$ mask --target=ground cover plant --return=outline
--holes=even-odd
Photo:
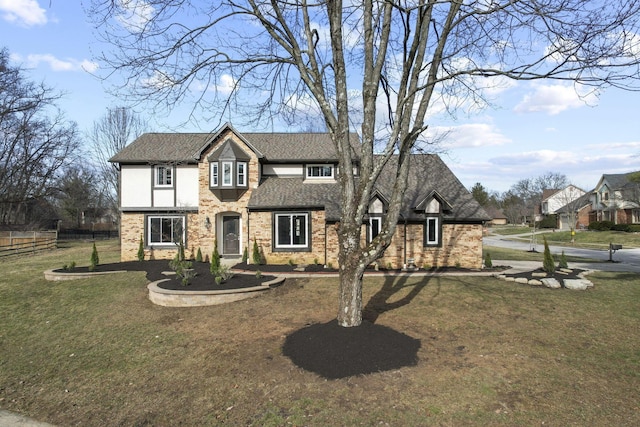
[[[513,284],[488,277],[380,277],[364,279],[365,320],[418,341],[416,363],[382,372],[331,379],[298,367],[282,352],[285,341],[308,328],[319,328],[335,320],[337,278],[287,279],[284,285],[258,298],[220,306],[188,308],[157,307],[148,301],[144,273],[137,272],[66,282],[45,282],[42,271],[75,260],[79,266],[89,265],[87,244],[16,260],[8,265],[0,281],[0,309],[4,316],[0,336],[0,407],[58,425],[257,425],[261,426],[304,425],[624,425],[640,425],[637,391],[640,386],[640,277],[636,274],[595,273],[589,276],[596,286],[587,292],[556,291]],[[97,243],[101,262],[114,262],[118,252],[114,243]]]

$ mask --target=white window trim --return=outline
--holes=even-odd
[[[247,186],[247,163],[245,162],[236,162],[236,186],[240,187],[244,187]],[[242,170],[242,175],[240,172],[241,168]],[[241,179],[242,176],[242,181]]]
[[[309,214],[305,212],[293,212],[289,213],[278,213],[274,214],[274,221],[275,223],[273,240],[274,238],[274,247],[277,249],[305,249],[310,247],[309,236]],[[305,219],[304,231],[305,243],[303,244],[282,244],[278,241],[279,235],[279,223],[278,219],[281,217],[289,217],[290,221],[291,230],[293,231],[293,218],[298,216],[303,216]]]
[[[173,188],[174,178],[174,172],[173,167],[166,165],[155,165],[154,168],[154,186],[160,188]],[[159,182],[159,174],[161,169],[169,171],[170,175],[170,184],[164,184]],[[165,177],[166,179],[166,172]]]
[[[210,165],[210,180],[211,178],[210,186],[212,187],[216,187],[218,186],[219,176],[219,167],[218,162],[212,162]]]
[[[334,169],[334,165],[328,164],[330,165],[324,164],[308,164],[305,168],[305,175],[307,179],[322,180],[334,179],[335,175]],[[330,172],[330,176],[321,175],[323,176],[314,176],[310,173],[313,168],[329,168]]]
[[[151,223],[152,219],[180,219],[182,222],[182,234],[181,239],[186,246],[186,218],[181,215],[148,215],[147,220],[146,240],[148,246],[178,246],[179,242],[152,242],[151,238],[151,234],[152,230]],[[170,234],[173,236],[173,233]]]
[[[439,227],[439,223],[440,219],[437,217],[427,217],[425,223],[426,230],[425,231],[425,246],[434,246],[440,244]],[[431,221],[435,230],[435,240],[429,240],[429,235],[430,223]]]
[[[373,224],[374,222],[378,222],[378,233],[380,233],[382,225],[382,218],[377,216],[373,216],[369,218],[369,227],[368,240],[370,243],[373,239]]]
[[[225,187],[232,187],[233,185],[233,176],[234,162],[232,161],[222,161],[221,163],[222,177],[221,182],[222,180],[222,186]],[[225,173],[225,165],[229,165],[230,169],[229,168],[229,173],[227,176]],[[226,182],[226,177],[230,178],[228,182]]]

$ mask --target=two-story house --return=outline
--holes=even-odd
[[[625,224],[640,223],[640,182],[631,178],[640,175],[640,172],[617,174],[603,174],[595,188],[592,199],[593,203],[592,208],[592,220],[597,221],[611,221],[617,224]]]
[[[359,173],[357,160],[348,171],[339,170],[336,153],[329,134],[318,133],[240,133],[227,123],[215,133],[149,133],[141,136],[114,156],[110,161],[118,164],[120,172],[121,260],[134,260],[142,237],[147,259],[171,259],[179,242],[184,243],[188,255],[198,251],[211,255],[215,243],[222,257],[240,260],[245,249],[250,255],[255,241],[266,263],[318,263],[337,267],[338,244],[337,229],[340,219],[340,190],[336,178],[339,173]],[[404,197],[401,219],[392,243],[380,261],[383,266],[403,267],[410,259],[418,266],[459,266],[478,269],[482,263],[482,224],[490,218],[437,155],[412,155],[409,185]],[[362,231],[362,239],[372,239],[379,232],[393,182],[392,159],[378,181]],[[358,138],[354,135],[354,154],[358,152]]]

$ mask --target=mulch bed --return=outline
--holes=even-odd
[[[581,279],[580,274],[584,273],[587,270],[579,269],[564,269],[567,271],[560,271],[558,268],[553,274],[545,273],[542,267],[534,270],[523,272],[516,273],[512,274],[507,274],[508,277],[520,278],[526,278],[529,280],[533,279],[550,278],[554,278],[558,280],[565,279]],[[542,274],[546,274],[546,276],[539,276]]]

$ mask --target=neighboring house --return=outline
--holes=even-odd
[[[594,190],[592,210],[593,212],[591,218],[595,221],[611,221],[617,224],[625,224],[640,223],[640,183],[634,180],[630,180],[629,177],[638,176],[638,172],[633,173],[619,174],[603,174]]]
[[[551,215],[557,215],[557,228],[562,229],[571,229],[570,224],[577,216],[578,208],[575,202],[588,193],[583,190],[573,185],[569,185],[562,189],[544,190],[542,196],[540,211],[543,217],[547,217]],[[563,211],[564,215],[558,215],[561,208]]]
[[[585,229],[589,225],[592,205],[593,192],[587,192],[577,199],[556,210],[556,214],[558,215],[558,228],[561,230],[578,230]],[[573,222],[573,227],[570,226]]]
[[[340,189],[335,177],[340,173],[334,147],[328,134],[306,133],[240,133],[227,123],[215,134],[144,134],[109,160],[120,165],[121,260],[135,260],[140,239],[143,239],[146,257],[154,259],[172,259],[181,240],[190,255],[201,249],[203,254],[210,255],[216,242],[221,256],[239,261],[246,250],[250,258],[255,241],[266,263],[318,263],[337,267],[338,246],[337,231],[340,219]],[[379,262],[384,266],[403,267],[412,259],[419,266],[459,266],[478,269],[482,263],[482,225],[489,217],[437,155],[412,155],[408,190],[404,194],[402,215],[391,245]],[[397,159],[392,158],[378,181],[362,231],[362,239],[372,239],[380,231],[394,179],[392,167]],[[347,173],[359,173],[357,161]],[[354,134],[354,150],[360,144]]]
[[[506,225],[508,223],[508,219],[503,210],[492,206],[488,206],[484,208],[487,213],[491,219],[488,223],[489,227],[490,226]]]

